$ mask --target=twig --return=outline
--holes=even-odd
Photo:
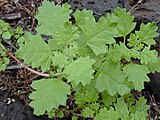
[[[139,0],[129,11],[130,12],[136,7],[143,2],[143,0]]]
[[[2,41],[6,43],[10,46],[15,50],[17,50],[17,48],[9,41],[8,41],[0,36],[0,39],[2,39]]]

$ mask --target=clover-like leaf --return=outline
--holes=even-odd
[[[31,84],[31,86],[32,88],[36,90],[31,93],[29,97],[32,101],[31,100],[30,106],[34,108],[34,114],[39,115],[43,115],[47,110],[47,112],[51,112],[51,111],[54,107],[55,109],[58,108],[59,105],[66,105],[67,95],[68,94],[70,94],[70,86],[66,84],[66,83],[59,79],[43,79],[35,81]]]

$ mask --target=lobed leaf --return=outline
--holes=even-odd
[[[85,85],[90,83],[93,78],[92,73],[93,75],[94,71],[92,67],[92,66],[95,62],[95,60],[91,59],[88,57],[82,58],[82,57],[80,58],[75,61],[74,61],[69,65],[65,67],[67,68],[65,68],[63,73],[67,75],[68,82],[72,82],[71,81],[76,83],[77,84],[82,83],[85,87]]]
[[[124,69],[124,71],[127,75],[128,73],[128,81],[134,82],[133,83],[135,89],[140,91],[141,90],[144,88],[144,82],[146,82],[150,80],[148,76],[146,75],[151,72],[149,70],[146,66],[135,64],[129,64],[125,66]]]
[[[51,111],[54,107],[55,109],[58,108],[59,105],[66,105],[67,95],[68,94],[70,94],[70,86],[66,84],[66,83],[59,79],[42,79],[40,80],[34,81],[31,85],[32,88],[36,90],[37,91],[32,92],[29,97],[32,101],[31,100],[30,106],[34,108],[34,114],[39,115],[43,115],[47,110],[47,112],[51,112]]]
[[[52,53],[49,47],[48,46],[41,37],[41,36],[37,34],[38,35],[34,35],[28,34],[29,36],[29,40],[25,41],[25,43],[23,44],[21,44],[20,48],[17,50],[16,55],[17,56],[22,59],[24,59],[24,63],[27,64],[31,64],[32,66],[32,68],[37,68],[41,67],[42,71],[50,70],[51,63]]]
[[[159,35],[156,31],[158,30],[158,28],[156,24],[157,23],[152,22],[154,23],[147,23],[146,25],[142,23],[140,27],[140,30],[135,32],[137,33],[136,34],[139,39],[139,41],[144,43],[148,45],[151,45],[156,44],[155,40],[153,39]]]
[[[129,12],[126,12],[126,10],[118,7],[114,10],[113,16],[112,14],[113,18],[113,21],[114,19],[117,23],[117,27],[118,33],[116,36],[117,37],[122,37],[122,36],[124,37],[128,34],[134,29],[136,24],[133,22],[134,18],[134,16],[131,16]]]
[[[140,58],[141,64],[155,63],[157,62],[158,58],[158,54],[156,50],[150,50],[150,48],[149,47],[145,47],[141,53]]]
[[[118,112],[113,109],[115,108],[111,107],[110,106],[110,110],[107,110],[107,108],[100,109],[100,112],[96,114],[95,120],[118,120]]]
[[[127,76],[128,75],[124,73],[124,72],[120,70],[120,65],[118,63],[114,63],[109,61],[106,61],[102,66],[100,70],[100,73],[97,78],[96,82],[96,86],[95,87],[99,90],[97,91],[101,92],[105,90],[107,90],[109,94],[109,95],[113,96],[117,93],[120,93],[118,94],[123,95],[129,93],[130,90],[128,86],[125,81],[125,79]]]
[[[93,51],[96,55],[103,54],[103,53],[107,53],[107,49],[106,44],[111,44],[115,43],[115,41],[113,37],[116,31],[117,32],[115,28],[116,27],[116,23],[112,21],[110,16],[109,15],[104,18],[102,18],[97,22],[95,22],[95,19],[92,14],[93,14],[93,12],[89,10],[84,10],[80,12],[78,9],[74,14],[76,22],[76,23],[81,30],[82,30],[82,34],[81,36],[82,38],[80,42],[79,42],[82,47],[89,46]]]
[[[52,35],[56,35],[57,32],[64,24],[65,23],[69,21],[70,15],[72,11],[72,10],[68,9],[70,8],[70,5],[66,4],[62,5],[62,7],[57,5],[57,6],[53,4],[48,1],[45,0],[44,2],[43,0],[42,7],[39,7],[39,11],[37,15],[36,16],[37,20],[38,19],[40,25],[37,29],[37,30],[39,34]]]

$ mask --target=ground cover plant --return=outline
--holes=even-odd
[[[160,59],[156,50],[151,50],[151,45],[155,44],[154,38],[158,36],[156,23],[141,24],[139,32],[134,30],[137,24],[133,22],[134,18],[130,13],[125,11],[125,9],[117,8],[115,9],[114,13],[102,17],[96,22],[92,11],[88,10],[81,10],[83,11],[76,10],[73,15],[75,19],[75,23],[69,22],[71,12],[69,4],[65,4],[61,6],[56,6],[48,1],[44,1],[37,14],[36,17],[39,23],[37,30],[37,34],[35,35],[25,32],[23,36],[17,36],[17,34],[21,34],[10,29],[9,25],[1,21],[1,37],[9,40],[11,36],[16,34],[18,39],[17,43],[20,47],[15,54],[18,63],[18,58],[24,60],[24,64],[30,64],[32,68],[40,68],[44,73],[36,73],[46,77],[32,82],[31,86],[35,91],[32,92],[29,97],[32,100],[30,105],[34,110],[34,114],[39,115],[47,114],[51,118],[58,117],[62,118],[66,114],[72,114],[72,119],[85,118],[89,118],[97,120],[115,120],[119,119],[128,120],[147,119],[147,111],[149,107],[146,103],[146,101],[143,96],[136,99],[130,94],[132,89],[140,91],[144,88],[144,83],[149,81],[147,74],[156,72],[160,72]],[[9,61],[7,54],[11,56],[10,52],[1,44],[1,63],[0,61],[1,69],[4,71]],[[67,102],[72,99],[74,106],[72,109]],[[47,40],[44,40],[41,35],[45,35],[49,36]]]

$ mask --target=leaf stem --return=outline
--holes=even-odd
[[[126,40],[126,36],[123,36],[123,42],[125,46]]]

